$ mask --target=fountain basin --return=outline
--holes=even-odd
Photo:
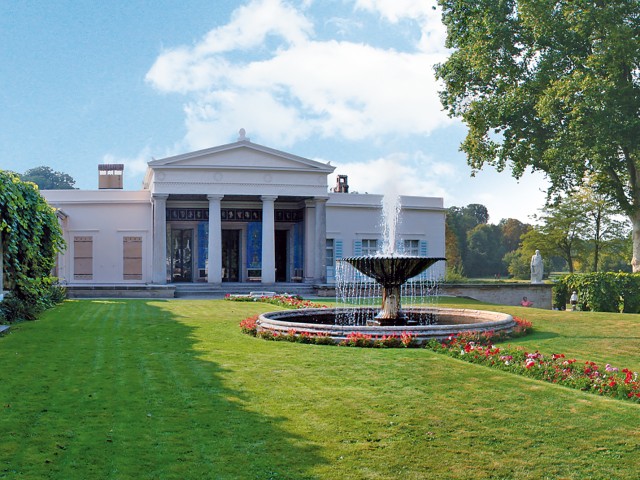
[[[335,325],[336,313],[335,309],[312,309],[290,310],[264,313],[260,315],[256,323],[258,332],[265,331],[281,334],[286,334],[293,330],[298,334],[307,333],[314,335],[328,335],[337,343],[346,339],[348,335],[355,333],[374,336],[393,335],[399,336],[405,332],[415,336],[416,343],[425,343],[432,339],[441,340],[465,332],[510,331],[517,325],[511,315],[497,312],[467,309],[455,309],[436,307],[424,307],[418,308],[408,307],[403,310],[408,314],[432,315],[435,319],[435,323],[430,325],[365,326],[351,325]]]
[[[362,273],[373,279],[384,286],[400,286],[409,279],[419,274],[437,262],[447,260],[443,257],[421,257],[398,255],[392,255],[388,256],[371,256],[347,257],[342,259],[353,266]]]

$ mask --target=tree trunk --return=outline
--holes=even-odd
[[[640,273],[640,211],[637,211],[630,215],[630,217],[632,224],[632,238],[633,252],[631,264],[633,273]]]
[[[598,273],[599,261],[599,254],[601,242],[601,235],[602,213],[598,207],[594,218],[595,222],[594,245],[594,266],[593,271]]]

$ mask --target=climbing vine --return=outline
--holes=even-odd
[[[2,305],[2,313],[6,320],[33,319],[44,309],[49,307],[60,298],[60,292],[53,285],[55,279],[50,275],[55,263],[56,254],[64,248],[64,239],[54,209],[47,204],[35,184],[23,182],[13,173],[0,170],[0,231],[2,238],[3,266],[5,282],[4,288],[10,291]]]

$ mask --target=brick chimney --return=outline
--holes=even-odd
[[[123,176],[124,164],[98,164],[99,176],[99,189],[123,189]]]

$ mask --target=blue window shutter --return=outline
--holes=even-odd
[[[343,247],[342,240],[334,240],[334,251],[335,259],[342,259],[343,257]]]
[[[420,241],[419,249],[420,253],[420,256],[425,257],[427,256],[428,252],[428,246],[427,241]]]
[[[362,241],[356,240],[354,242],[354,256],[361,256],[362,254]]]

